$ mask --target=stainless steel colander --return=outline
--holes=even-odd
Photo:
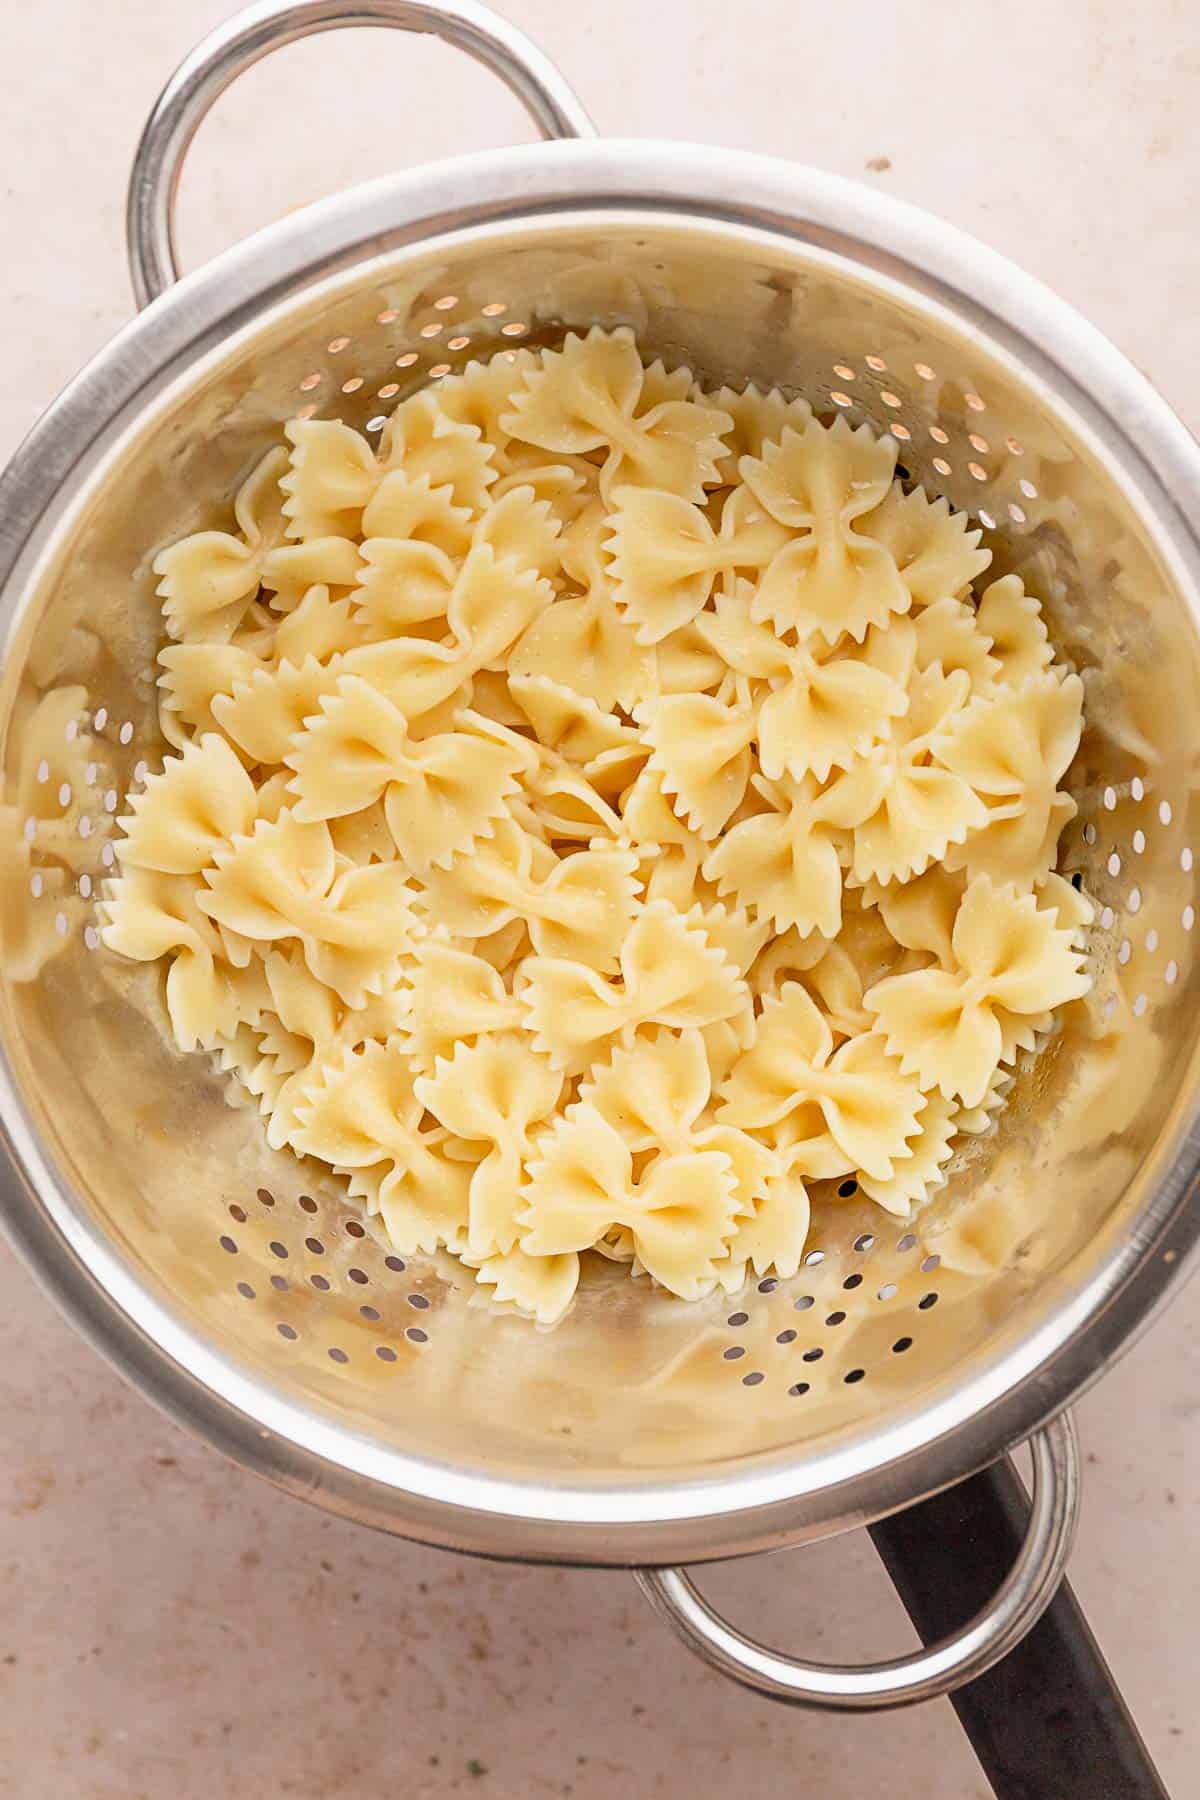
[[[641,1567],[643,1582],[696,1648],[744,1681],[791,1699],[863,1707],[941,1693],[992,1664],[1036,1618],[1061,1576],[1076,1508],[1078,1461],[1062,1410],[1143,1324],[1188,1262],[1197,1234],[1196,936],[1200,687],[1200,451],[1144,379],[1070,309],[998,256],[923,214],[807,168],[693,145],[595,140],[582,107],[524,37],[468,0],[267,0],[213,34],[162,94],[137,154],[128,220],[140,315],[49,409],[0,482],[4,841],[1,1112],[14,1172],[3,1203],[10,1235],[76,1321],[149,1395],[243,1463],[326,1507],[402,1534],[489,1555]],[[154,552],[186,531],[227,520],[230,496],[285,420],[304,410],[378,433],[396,400],[467,362],[595,323],[632,325],[646,349],[718,383],[778,385],[896,437],[905,473],[974,515],[1001,571],[1020,570],[1088,687],[1088,728],[1069,782],[1079,808],[1062,855],[1099,904],[1089,952],[1096,988],[1017,1079],[1005,1113],[952,1164],[948,1185],[908,1224],[851,1197],[820,1208],[801,1275],[687,1306],[620,1278],[598,1279],[551,1334],[484,1304],[456,1267],[392,1255],[316,1168],[268,1150],[255,1115],[229,1107],[220,1075],[171,1051],[147,1019],[126,966],[99,947],[95,911],[125,793],[156,763]],[[291,217],[178,283],[170,221],[180,163],[201,116],[230,80],[273,46],[335,26],[370,23],[438,33],[496,69],[554,142],[458,160],[364,186]],[[1026,1550],[989,1611],[932,1651],[857,1671],[802,1663],[762,1650],[713,1617],[674,1564],[800,1542],[884,1515],[982,1466],[1032,1433],[1037,1484]]]

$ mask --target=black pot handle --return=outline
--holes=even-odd
[[[983,1674],[948,1695],[998,1800],[1170,1800],[1074,1596],[1065,1580],[1035,1625],[1003,1659]],[[1029,1499],[1011,1462],[1007,1459],[941,1493],[869,1527],[874,1544],[923,1642],[935,1642],[982,1605],[1010,1569],[1028,1529]]]

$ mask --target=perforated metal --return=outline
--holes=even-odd
[[[63,725],[64,749],[86,744],[82,783],[34,770],[37,803],[20,823],[30,856],[25,906],[52,917],[62,944],[33,981],[6,985],[5,1040],[25,1104],[91,1232],[115,1248],[123,1273],[246,1382],[374,1447],[542,1483],[551,1498],[558,1481],[655,1482],[735,1472],[768,1451],[802,1462],[831,1443],[855,1445],[867,1462],[887,1425],[949,1405],[964,1379],[1044,1329],[1105,1249],[1135,1229],[1185,1090],[1195,1014],[1197,640],[1190,593],[1121,479],[1037,378],[1003,362],[959,319],[866,267],[834,266],[824,252],[723,227],[619,217],[595,225],[529,224],[481,247],[469,239],[405,249],[248,323],[205,355],[129,431],[61,526],[23,610],[4,692],[6,797],[29,790],[23,723],[47,690],[79,689]],[[147,1015],[154,975],[127,967],[98,945],[96,903],[112,858],[113,816],[164,751],[153,722],[158,616],[149,564],[162,545],[204,524],[225,524],[235,487],[289,416],[341,417],[375,438],[400,398],[477,358],[560,341],[565,328],[628,323],[647,350],[711,383],[777,385],[896,437],[905,476],[973,514],[996,558],[990,576],[1016,569],[1044,603],[1058,647],[1087,683],[1087,731],[1067,784],[1080,805],[1059,865],[1085,882],[1099,909],[1088,952],[1095,985],[1035,1062],[1027,1058],[997,1125],[955,1157],[947,1184],[909,1224],[888,1218],[846,1183],[817,1198],[810,1252],[796,1280],[751,1282],[743,1295],[686,1306],[610,1270],[592,1271],[571,1315],[550,1334],[496,1310],[449,1260],[396,1258],[320,1170],[268,1151],[255,1115],[228,1107],[222,1078],[168,1050]],[[76,842],[64,886],[60,839]]]

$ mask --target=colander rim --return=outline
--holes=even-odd
[[[505,232],[540,235],[618,221],[727,234],[853,264],[979,332],[992,354],[1016,356],[1032,379],[1052,382],[1084,434],[1121,461],[1166,554],[1193,597],[1200,589],[1200,546],[1187,519],[1200,499],[1200,448],[1145,378],[1071,307],[1005,258],[933,216],[844,178],[750,153],[644,139],[541,144],[447,161],[355,187],[268,227],[185,279],[117,334],[45,412],[0,479],[0,632],[8,639],[25,589],[100,466],[169,388],[270,307],[289,305],[377,260],[472,244]],[[40,1146],[5,1054],[0,1046],[0,1122],[18,1178],[2,1196],[5,1231],[77,1327],[156,1403],[242,1464],[325,1506],[393,1531],[481,1554],[599,1564],[652,1564],[723,1556],[805,1540],[897,1509],[983,1465],[1069,1403],[1144,1326],[1198,1252],[1200,1208],[1192,1203],[1200,1167],[1197,1106],[1178,1107],[1170,1141],[1160,1140],[1161,1179],[1133,1235],[1114,1244],[1062,1308],[1053,1344],[1041,1332],[975,1372],[966,1390],[979,1404],[936,1404],[869,1440],[878,1454],[855,1461],[853,1445],[777,1454],[707,1479],[595,1484],[512,1480],[386,1450],[315,1416],[279,1405],[270,1388],[206,1381],[222,1360],[120,1272]]]

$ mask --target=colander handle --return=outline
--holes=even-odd
[[[1051,1601],[1062,1579],[1077,1520],[1080,1479],[1079,1446],[1069,1415],[1062,1415],[1029,1439],[1034,1471],[1028,1532],[1016,1562],[989,1604],[960,1630],[910,1656],[858,1666],[805,1662],[764,1647],[727,1624],[703,1599],[684,1569],[637,1570],[635,1578],[657,1610],[690,1649],[721,1673],[758,1692],[778,1700],[826,1710],[866,1711],[900,1706],[941,1697],[990,1670],[1031,1629]]]
[[[132,283],[139,308],[144,308],[180,279],[174,225],[175,204],[182,165],[196,131],[219,96],[240,75],[272,51],[309,36],[352,26],[383,26],[440,37],[494,71],[523,104],[545,139],[594,136],[594,128],[581,102],[546,55],[514,25],[475,0],[260,0],[218,26],[182,61],[161,92],[144,129],[134,159],[127,199],[126,230]]]

